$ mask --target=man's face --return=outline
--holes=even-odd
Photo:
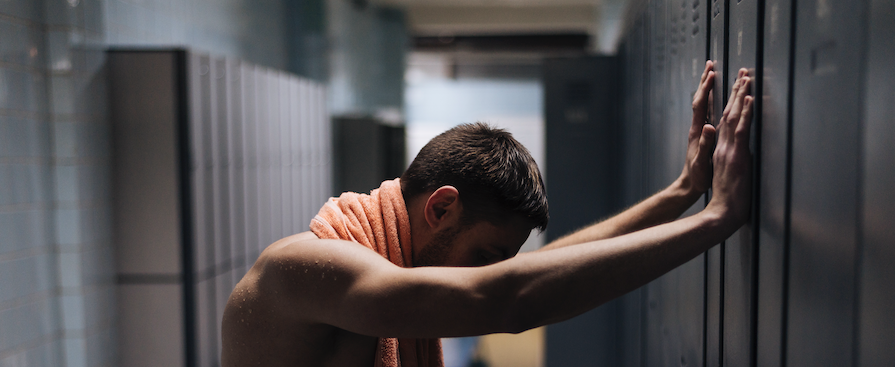
[[[529,224],[520,218],[514,218],[499,226],[486,221],[480,221],[471,225],[463,226],[455,226],[438,232],[433,237],[420,251],[419,255],[414,260],[414,266],[480,266],[492,264],[515,256],[531,232]]]

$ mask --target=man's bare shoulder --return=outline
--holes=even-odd
[[[304,232],[280,239],[266,248],[251,269],[237,285],[231,295],[224,312],[222,333],[224,346],[223,357],[227,365],[242,365],[247,361],[260,362],[264,365],[280,365],[284,361],[320,362],[309,365],[322,365],[322,355],[327,355],[335,336],[345,334],[329,323],[327,311],[358,275],[358,266],[353,259],[359,251],[375,254],[370,250],[358,244],[346,241],[322,240],[311,232]]]

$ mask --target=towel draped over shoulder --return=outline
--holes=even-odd
[[[379,188],[372,191],[369,195],[350,192],[343,193],[339,198],[330,198],[310,223],[310,230],[321,239],[338,239],[356,242],[376,252],[397,266],[412,267],[411,235],[409,217],[401,190],[400,178],[383,182]],[[379,338],[374,367],[442,367],[443,363],[440,339]]]

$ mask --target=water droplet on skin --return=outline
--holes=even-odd
[[[248,309],[248,313],[252,314],[250,313],[252,313],[252,309]]]

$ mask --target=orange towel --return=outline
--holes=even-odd
[[[309,227],[320,239],[339,239],[351,241],[361,244],[375,251],[396,265],[403,267],[412,267],[411,237],[409,217],[402,195],[399,178],[389,181],[385,181],[368,195],[349,192],[344,193],[338,198],[330,198],[311,222]],[[374,367],[443,367],[440,339],[414,339],[380,338]]]

